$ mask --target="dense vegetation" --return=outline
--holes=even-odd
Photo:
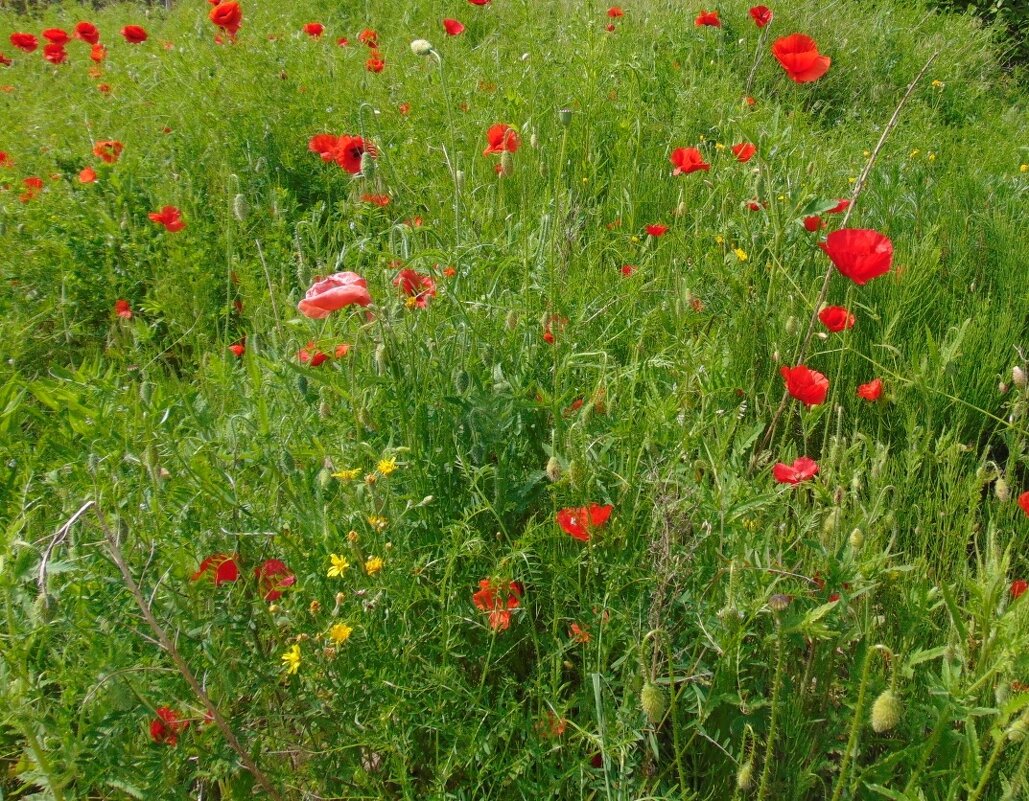
[[[554,798],[1013,799],[1025,795],[1029,757],[1029,560],[1029,396],[1025,377],[1029,330],[1029,126],[1026,96],[990,30],[911,2],[783,0],[769,23],[743,5],[710,9],[654,0],[621,6],[517,0],[240,3],[242,13],[191,0],[173,8],[55,6],[34,17],[0,11],[0,291],[0,798]],[[802,365],[823,376],[785,395],[782,369]],[[779,40],[797,32],[814,38],[819,54],[784,55]],[[57,48],[40,31],[94,24]],[[32,32],[40,47],[17,50],[8,35]]]

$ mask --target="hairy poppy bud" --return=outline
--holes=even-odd
[[[753,782],[753,762],[750,760],[742,764],[738,770],[736,778],[737,788],[741,791],[745,792],[751,789]]]
[[[556,456],[551,456],[546,465],[545,471],[549,480],[553,482],[559,481],[562,475],[562,468],[559,461]]]
[[[331,413],[331,407],[327,400],[324,399],[320,401],[318,411],[320,419],[326,419],[330,417]]]
[[[317,481],[320,488],[325,488],[332,482],[332,475],[331,471],[323,467],[319,472],[317,477]]]
[[[366,150],[361,154],[360,161],[360,176],[369,180],[375,177],[375,162],[370,152]]]
[[[510,151],[506,150],[501,154],[500,165],[500,174],[505,177],[510,176],[513,172],[513,157]]]
[[[677,218],[681,218],[686,214],[687,208],[685,201],[680,201],[677,205],[672,214]]]
[[[1019,366],[1012,367],[1012,383],[1020,390],[1025,390],[1027,386],[1027,377],[1025,371]]]
[[[384,343],[381,343],[375,348],[374,361],[378,375],[384,375],[386,371],[386,348]]]
[[[509,330],[513,330],[517,327],[519,319],[518,313],[511,309],[506,316],[505,322],[506,326]]]
[[[568,470],[568,478],[573,487],[579,487],[584,477],[583,470],[579,462],[574,460],[569,463]]]
[[[823,534],[828,535],[832,534],[836,530],[840,516],[840,511],[839,507],[834,507],[828,514],[823,522]]]
[[[538,136],[534,130],[530,137],[530,146],[534,149],[538,148],[539,144]]]
[[[463,187],[465,175],[463,170],[457,170],[455,173],[455,182],[456,186],[459,190]]]
[[[641,691],[640,698],[641,706],[651,724],[656,725],[663,719],[667,706],[667,700],[664,691],[648,680],[644,685]]]
[[[1029,723],[1024,713],[1007,729],[1006,734],[1008,740],[1012,742],[1022,742],[1025,738],[1028,731],[1029,733]]]
[[[873,704],[871,712],[871,723],[873,730],[877,733],[882,733],[891,730],[899,723],[902,713],[902,706],[900,701],[892,690],[885,690],[878,696]]]
[[[860,549],[864,542],[864,534],[860,528],[854,528],[851,532],[849,538],[849,543],[852,548],[856,550]]]
[[[243,221],[249,216],[249,205],[244,194],[240,193],[235,195],[233,202],[233,216],[239,221]]]
[[[1009,488],[1007,483],[1003,477],[999,477],[995,483],[995,495],[999,501],[1005,502],[1009,500],[1010,494]]]
[[[799,322],[795,316],[791,315],[786,321],[785,328],[786,333],[790,336],[794,336],[797,334],[799,327]]]
[[[411,42],[411,49],[414,54],[420,56],[427,56],[431,54],[434,49],[432,44],[426,40],[422,39],[416,39]]]

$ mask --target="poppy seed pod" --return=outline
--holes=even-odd
[[[1025,372],[1021,367],[1016,365],[1016,366],[1012,368],[1012,383],[1020,390],[1025,390],[1027,386],[1027,376]]]
[[[899,723],[902,713],[902,705],[895,693],[891,690],[885,690],[878,696],[873,704],[871,712],[871,723],[873,730],[877,733],[882,733],[891,730]]]
[[[778,593],[771,596],[768,601],[768,605],[771,610],[776,613],[784,611],[789,605],[791,601],[790,596],[780,593]]]
[[[414,54],[420,56],[429,56],[434,50],[433,45],[425,39],[416,39],[411,42],[411,49]]]
[[[572,110],[567,108],[558,110],[558,116],[559,122],[562,126],[567,127],[570,125],[572,118]]]
[[[656,726],[663,719],[667,706],[667,700],[665,694],[661,689],[651,682],[646,681],[641,691],[640,698],[641,706],[651,724]]]

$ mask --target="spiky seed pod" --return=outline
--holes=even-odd
[[[1009,488],[1007,483],[1003,477],[999,477],[995,483],[995,495],[999,501],[1005,502],[1009,500],[1010,494]]]
[[[736,779],[737,787],[740,791],[747,792],[753,787],[753,764],[752,760],[747,760],[738,768]]]
[[[872,706],[870,719],[873,730],[877,733],[882,733],[893,729],[901,719],[902,711],[902,705],[898,697],[893,691],[888,689],[884,691],[877,697]]]
[[[233,216],[239,221],[244,221],[249,215],[249,204],[246,198],[241,192],[235,195],[233,202]]]
[[[663,719],[667,706],[667,700],[664,691],[656,685],[649,681],[646,681],[641,691],[640,698],[641,706],[651,724],[656,725]]]
[[[1012,383],[1020,390],[1025,390],[1029,381],[1025,372],[1021,367],[1016,365],[1012,369]]]
[[[854,528],[849,535],[849,544],[853,549],[858,550],[863,546],[865,539],[863,532],[860,528]]]
[[[560,462],[556,456],[551,456],[546,465],[545,471],[549,480],[552,482],[558,482],[562,476],[562,468]]]

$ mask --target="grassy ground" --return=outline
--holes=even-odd
[[[0,11],[0,85],[0,185],[0,532],[0,798],[273,798],[308,798],[1013,799],[1024,795],[1029,754],[1029,617],[1016,582],[1028,576],[1029,519],[1015,500],[1029,485],[1027,389],[1011,375],[1029,347],[1029,126],[1020,78],[999,71],[990,31],[914,3],[784,0],[762,40],[744,5],[720,7],[722,28],[694,26],[701,9],[670,2],[627,2],[616,19],[601,4],[494,2],[247,3],[236,43],[215,44],[208,4],[190,0],[169,13],[119,5],[95,13],[70,4],[35,19]],[[794,364],[830,262],[816,243],[843,220],[827,211],[848,196],[906,88],[934,52],[939,54],[903,109],[846,224],[887,234],[896,250],[891,272],[861,287],[833,273],[826,300],[855,314],[855,327],[835,334],[819,326],[803,361],[829,378],[828,401],[809,408],[791,399],[762,448],[784,391],[779,367]],[[8,33],[74,25],[93,20],[108,56],[95,66],[87,43],[72,41],[60,66],[7,46]],[[373,305],[310,320],[296,306],[316,277],[351,270],[366,278]],[[807,32],[833,61],[824,78],[797,85],[767,51],[774,39]],[[363,135],[378,155],[357,177],[308,150],[318,133]],[[610,504],[611,518],[582,543],[557,525],[560,509]],[[433,277],[437,293],[420,309],[393,283],[402,267]],[[795,486],[775,482],[771,466],[806,454],[819,462],[819,475]],[[483,156],[489,126],[506,122],[519,131],[517,153]],[[699,147],[711,170],[673,177],[668,156],[677,147]],[[235,555],[236,581],[191,580],[206,556]],[[203,691],[199,695],[144,617],[130,583]],[[384,70],[370,73],[361,30],[375,29]],[[173,234],[147,217],[171,204],[187,226]],[[281,597],[269,599],[268,559],[286,565]],[[252,769],[205,709],[202,694],[220,711]],[[344,342],[350,351],[314,368],[298,351],[333,353]],[[104,139],[125,145],[113,165],[92,154]],[[118,32],[127,23],[146,27],[148,41],[129,45]],[[857,398],[856,387],[880,377],[879,400]],[[758,153],[741,164],[729,148],[751,141]],[[439,57],[413,54],[414,38],[431,40]],[[26,177],[42,177],[43,189],[22,203]],[[467,26],[456,38],[442,33],[443,15]],[[802,221],[817,212],[828,227],[810,233]]]

